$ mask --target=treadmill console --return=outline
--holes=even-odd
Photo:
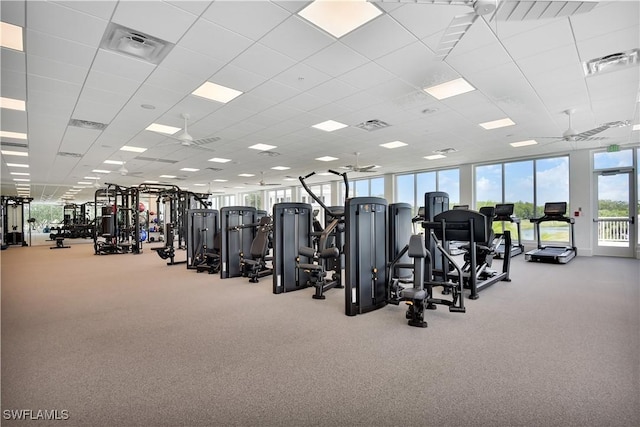
[[[496,217],[507,218],[512,216],[514,212],[514,204],[496,204],[495,209],[495,213]]]
[[[545,216],[558,217],[565,216],[567,209],[567,202],[546,202],[545,205],[544,212]]]

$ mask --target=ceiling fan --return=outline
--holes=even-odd
[[[143,173],[141,172],[136,172],[130,173],[130,171],[126,168],[125,163],[124,161],[121,166],[117,171],[121,176],[139,176]]]
[[[356,160],[354,165],[347,165],[340,168],[345,169],[347,169],[352,172],[374,172],[372,169],[376,168],[378,166],[374,164],[368,165],[360,165],[359,162],[359,157],[360,153],[358,152],[353,153],[356,155]]]
[[[188,131],[188,122],[191,116],[187,113],[182,113],[181,116],[184,120],[184,126],[182,132],[176,135],[162,134],[180,143],[181,146],[188,147],[197,148],[209,151],[215,151],[211,148],[205,147],[203,145],[215,142],[221,139],[218,137],[213,137],[194,139]]]
[[[578,141],[592,141],[608,139],[607,137],[600,137],[592,136],[611,128],[629,126],[630,121],[618,121],[605,123],[586,131],[581,132],[577,132],[572,126],[571,118],[573,113],[575,113],[575,109],[568,109],[562,112],[569,116],[569,126],[567,130],[565,130],[561,136],[549,137],[536,137],[533,139],[552,139],[560,141],[567,141],[571,142]]]
[[[444,60],[480,16],[489,16],[488,20],[516,21],[540,19],[570,16],[576,14],[589,12],[597,5],[598,1],[566,0],[567,1],[535,0],[522,1],[518,0],[415,0],[416,3],[423,3],[443,5],[464,6],[470,7],[474,11],[461,15],[455,16],[443,34],[435,53],[438,60]],[[394,0],[400,2],[404,2],[407,0]]]
[[[250,185],[269,186],[278,186],[282,184],[276,183],[266,183],[264,180],[264,172],[261,171],[260,174],[261,174],[261,178],[259,182],[257,183],[245,183],[246,185]]]

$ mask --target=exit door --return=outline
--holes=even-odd
[[[607,256],[634,257],[637,236],[636,227],[636,213],[635,192],[633,186],[633,175],[631,170],[612,170],[608,171],[601,171],[596,173],[596,184],[593,188],[596,192],[594,199],[597,204],[594,211],[597,216],[593,219],[595,230],[594,234],[595,238],[594,254]]]

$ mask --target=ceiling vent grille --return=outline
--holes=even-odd
[[[74,119],[70,119],[69,123],[69,127],[70,126],[87,129],[98,130],[102,131],[103,130],[107,127],[107,124],[96,122],[84,120]]]
[[[259,154],[268,157],[275,157],[280,156],[280,153],[272,151],[262,151],[257,154]]]
[[[383,121],[375,119],[371,120],[369,120],[361,123],[355,126],[356,127],[370,132],[373,131],[388,127],[390,126],[389,124]]]
[[[223,169],[212,167],[207,167],[206,170],[208,170],[216,172],[222,171]]]
[[[179,161],[173,160],[147,157],[139,156],[134,159],[145,161],[158,162],[170,164],[174,164],[178,162]]]
[[[57,155],[62,157],[79,158],[83,157],[83,155],[78,153],[68,152],[58,152]]]
[[[219,141],[222,138],[218,137],[211,137],[207,138],[203,138],[191,141],[189,145],[201,146],[202,145],[208,144]]]
[[[28,148],[28,144],[24,143],[19,143],[2,141],[1,143],[0,141],[0,145],[4,147],[4,146],[9,147]]]
[[[583,68],[585,76],[589,76],[609,72],[616,71],[626,67],[638,64],[640,59],[640,49],[634,49],[605,56],[600,58],[596,58],[583,63]]]
[[[457,152],[458,151],[454,148],[448,147],[450,148],[445,148],[432,151],[434,152],[432,153],[439,154],[451,154],[449,153]]]
[[[168,42],[128,28],[123,26],[118,25],[112,22],[108,26],[102,39],[100,46],[103,49],[115,52],[146,61],[153,64],[158,65],[170,51],[174,45]]]

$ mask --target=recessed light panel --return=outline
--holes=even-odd
[[[640,130],[640,124],[637,124],[632,127],[632,131],[636,131]]]
[[[20,182],[30,182],[30,179],[20,178],[14,178],[13,181]]]
[[[9,156],[13,156],[28,157],[28,153],[26,152],[17,151],[5,150],[0,150],[1,154]]]
[[[12,172],[9,174],[17,176],[29,176],[30,174],[31,173],[23,172]]]
[[[107,174],[111,172],[112,171],[99,169],[95,169],[91,171],[95,173],[100,173]]]
[[[210,82],[206,82],[193,92],[192,93],[193,95],[201,97],[223,103],[226,103],[237,97],[243,93],[243,92],[223,86]]]
[[[300,11],[299,15],[335,37],[339,38],[370,21],[381,14],[381,10],[372,4],[364,0],[336,1],[316,0]]]
[[[324,156],[322,157],[316,158],[315,160],[327,162],[332,161],[338,160],[339,159],[334,157],[328,156]]]
[[[26,140],[27,138],[27,134],[25,133],[14,132],[6,131],[0,131],[0,137],[18,139]]]
[[[160,124],[156,123],[153,123],[147,127],[146,130],[160,133],[172,135],[181,130],[181,128],[170,126]]]
[[[228,182],[228,180],[224,179],[215,179],[212,181],[217,182]]]
[[[255,176],[254,174],[244,173],[240,173],[242,174],[238,174],[238,176],[243,177],[251,177]]]
[[[487,130],[495,129],[514,125],[516,124],[509,118],[503,118],[505,119],[496,120],[479,124],[481,127]]]
[[[122,151],[134,152],[139,153],[145,152],[147,149],[145,148],[125,145],[120,148],[121,152]]]
[[[106,160],[102,163],[116,165],[123,165],[124,163],[124,161],[112,160]]]
[[[451,97],[465,93],[475,90],[476,89],[463,78],[459,78],[454,80],[430,87],[424,89],[424,91],[439,100],[445,99]]]
[[[160,178],[170,178],[172,179],[177,177],[174,175],[160,175]]]
[[[256,144],[249,147],[248,148],[256,150],[263,151],[271,150],[277,148],[277,146],[274,146],[266,144],[263,144],[259,143],[261,144]]]
[[[405,143],[400,141],[392,141],[392,142],[381,144],[379,145],[381,146],[388,149],[392,149],[401,147],[409,145]]]
[[[24,168],[28,168],[30,166],[27,164],[11,163],[7,163],[7,166],[10,167]]]
[[[329,132],[330,132],[347,127],[348,125],[338,122],[331,120],[326,121],[312,126],[314,128]]]
[[[226,163],[231,161],[231,159],[221,158],[214,157],[214,158],[209,159],[208,161],[220,163]]]
[[[524,140],[526,141],[522,141],[510,143],[511,146],[514,147],[521,147],[526,146],[533,145],[537,144],[537,141],[533,140]]]
[[[273,167],[270,169],[277,170],[281,171],[290,169],[290,167],[280,166],[275,166],[277,167]]]
[[[201,169],[194,168],[190,168],[187,167],[179,169],[182,171],[191,172],[196,172],[200,170]]]
[[[446,156],[441,154],[436,154],[434,155],[424,156],[425,159],[430,160],[435,160],[439,159],[446,158]]]
[[[23,31],[22,27],[7,23],[3,22],[0,22],[0,46],[7,48],[16,50],[23,51]]]
[[[26,110],[26,106],[25,101],[10,98],[0,97],[0,108],[16,110],[20,111],[24,111]]]

